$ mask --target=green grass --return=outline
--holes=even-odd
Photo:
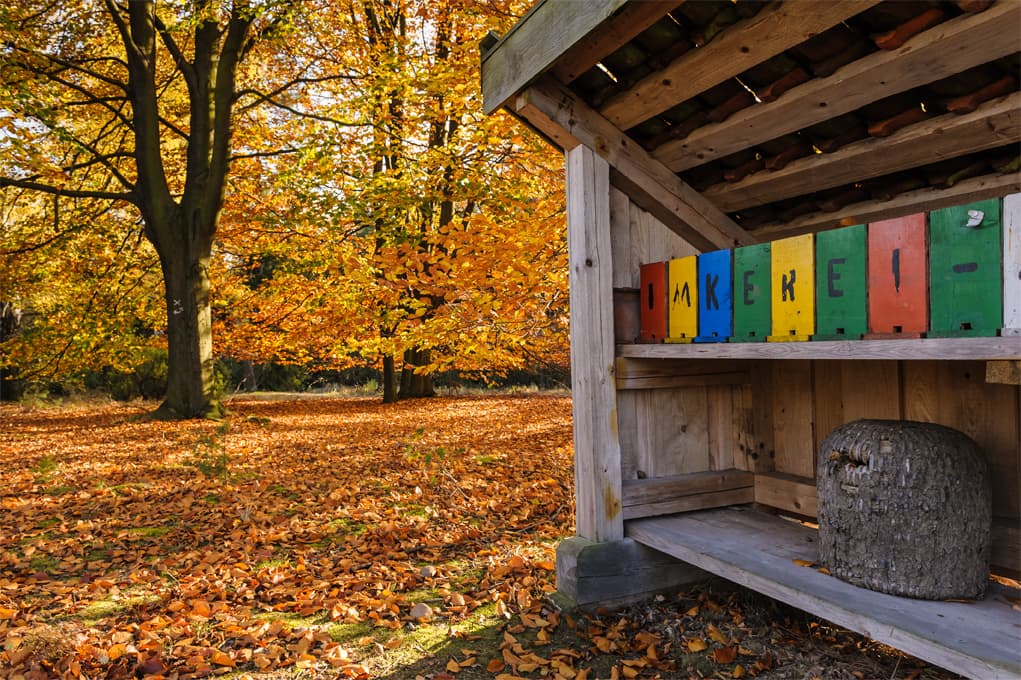
[[[29,562],[29,567],[36,572],[44,572],[48,573],[55,570],[59,565],[59,560],[51,555],[38,555],[31,558]]]
[[[171,531],[171,527],[159,526],[153,526],[149,527],[141,527],[131,528],[127,530],[128,534],[141,537],[152,538],[156,538],[164,536]]]
[[[37,527],[41,529],[45,529],[59,524],[61,523],[61,519],[54,517],[42,519],[37,523]]]
[[[127,610],[137,606],[157,603],[160,598],[155,595],[135,595],[127,597],[117,598],[111,596],[91,603],[76,614],[75,618],[88,626],[94,626],[105,619],[116,616]]]

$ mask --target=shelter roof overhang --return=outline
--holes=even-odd
[[[486,112],[505,107],[565,149],[584,143],[609,161],[613,183],[700,249],[727,247],[896,216],[1021,191],[1021,0],[794,0],[766,2],[759,0],[542,0],[502,38],[483,41],[482,83]]]

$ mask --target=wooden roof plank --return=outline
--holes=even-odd
[[[987,103],[970,113],[962,115],[948,114],[905,128],[886,138],[869,138],[849,145],[830,153],[806,157],[792,162],[781,170],[757,172],[738,182],[716,185],[704,190],[703,195],[723,211],[732,212],[867,179],[885,175],[930,163],[935,159],[947,159],[1021,141],[1021,91]]]
[[[522,93],[515,106],[517,112],[542,130],[554,125],[563,128],[566,137],[584,144],[606,159],[614,172],[615,183],[627,192],[635,202],[695,246],[703,250],[756,243],[757,239],[739,226],[702,196],[582,101],[563,85],[551,77],[545,77]],[[541,115],[545,121],[532,120]]]
[[[544,0],[532,8],[529,14],[515,25],[483,58],[481,74],[484,112],[490,114],[505,104],[531,81],[550,68],[563,53],[566,47],[577,44],[630,0],[588,0],[584,2],[569,0]]]
[[[625,5],[614,17],[613,22],[605,22],[583,40],[574,44],[557,61],[551,72],[562,83],[568,84],[596,65],[603,58],[629,42],[668,13],[682,4],[685,0],[646,0]]]
[[[702,127],[684,139],[668,142],[654,151],[653,156],[675,171],[681,171],[855,110],[879,99],[953,75],[968,68],[1018,52],[1019,45],[1017,29],[1021,24],[1021,2],[1010,0],[994,5],[981,13],[966,14],[936,26],[914,37],[896,50],[875,52],[840,69],[830,76],[813,80],[792,89],[775,101],[751,106],[718,123]]]
[[[833,212],[817,212],[801,216],[788,222],[765,225],[755,230],[755,234],[767,240],[898,217],[1005,195],[1021,191],[1021,173],[987,175],[964,180],[948,188],[926,188],[900,194],[890,199],[859,202]]]
[[[775,2],[754,16],[744,20],[727,29],[708,45],[685,53],[664,69],[649,75],[633,87],[601,107],[600,113],[623,131],[699,94],[877,4],[879,0],[805,0],[798,2]]]

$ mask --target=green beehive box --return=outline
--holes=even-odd
[[[764,342],[771,331],[770,292],[770,243],[735,248],[733,258],[733,334],[728,342]]]
[[[995,336],[1000,328],[1002,317],[1002,236],[1000,199],[991,199],[965,205],[933,211],[929,217],[930,261],[930,337]]]
[[[850,227],[822,232],[816,234],[816,304],[817,310],[816,333],[812,336],[812,340],[858,340],[867,332],[866,268],[866,225],[857,225]]]

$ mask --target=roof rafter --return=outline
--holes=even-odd
[[[981,13],[967,14],[938,25],[914,37],[896,50],[875,52],[840,69],[830,76],[813,80],[790,90],[774,102],[757,104],[736,113],[724,121],[698,129],[686,138],[666,143],[655,150],[653,156],[675,171],[682,171],[849,112],[888,96],[953,75],[963,70],[1018,52],[1018,42],[1015,28],[1021,25],[1021,2],[1010,0],[994,5]]]
[[[601,107],[600,113],[618,127],[625,130],[705,91],[873,6],[880,0],[801,0],[797,2],[774,2],[754,16],[735,24],[706,46],[685,53],[664,69],[649,75],[633,87]]]
[[[551,77],[545,77],[523,92],[515,104],[515,111],[543,131],[559,128],[563,137],[591,148],[611,165],[613,182],[630,195],[635,202],[701,251],[756,243],[758,239],[741,227],[610,123],[578,98],[567,88]]]
[[[837,211],[811,213],[784,223],[766,225],[756,230],[755,234],[768,240],[897,217],[1001,196],[1021,191],[1021,173],[1015,172],[1006,174],[986,175],[961,181],[948,188],[926,188],[900,194],[891,199],[867,201],[849,205]]]
[[[674,9],[683,4],[684,0],[644,0],[640,2],[631,2],[618,11],[613,22],[604,23],[582,41],[576,43],[558,60],[551,72],[561,82],[568,84],[596,65],[605,56],[620,48]]]
[[[903,129],[886,138],[868,138],[841,148],[831,153],[809,156],[792,162],[781,170],[757,172],[738,182],[713,185],[702,193],[723,211],[731,212],[842,185],[893,173],[929,163],[934,159],[955,157],[1021,141],[1021,92],[1016,92],[985,104],[967,115],[946,114]]]

